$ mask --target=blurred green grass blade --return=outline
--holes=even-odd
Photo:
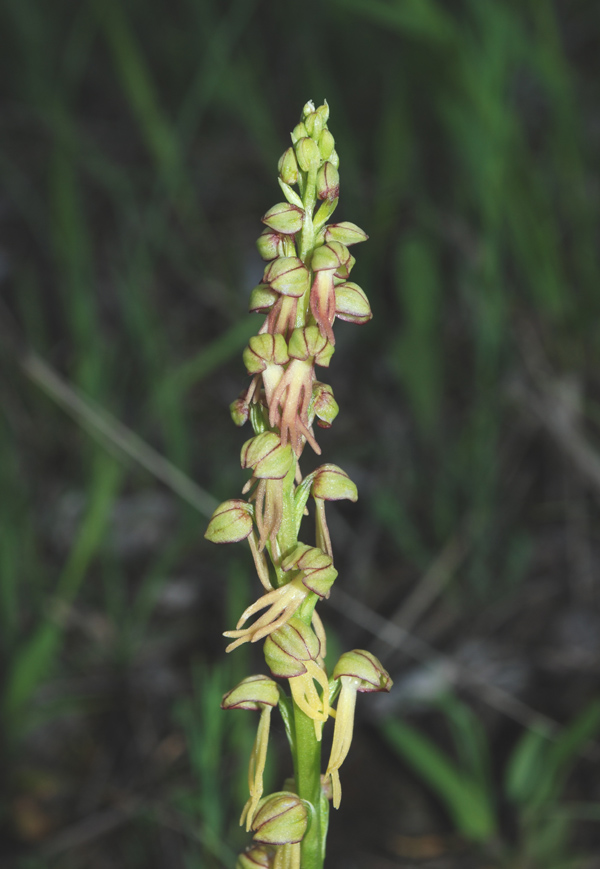
[[[122,87],[136,116],[148,147],[161,171],[170,190],[181,173],[179,147],[171,126],[159,106],[159,101],[148,70],[130,27],[126,14],[127,7],[113,0],[102,0],[96,3],[96,9],[115,62],[115,67]]]
[[[437,698],[436,704],[444,713],[451,728],[455,744],[457,749],[461,767],[467,770],[470,776],[477,784],[481,791],[487,793],[491,803],[493,792],[489,753],[485,730],[482,724],[470,707],[451,694],[443,694]]]
[[[549,750],[547,758],[546,769],[549,781],[548,786],[549,795],[557,796],[563,786],[564,780],[568,774],[571,766],[582,748],[600,731],[600,699],[595,699],[562,731],[559,737]]]
[[[449,43],[455,39],[455,27],[450,17],[443,9],[442,5],[431,0],[395,0],[388,2],[381,0],[335,0],[336,5],[343,7],[347,12],[353,12],[385,28],[435,43]]]
[[[188,147],[201,123],[206,110],[218,95],[225,74],[231,62],[234,48],[244,33],[257,7],[258,0],[235,0],[217,23],[210,11],[208,2],[200,3],[190,0],[189,5],[197,20],[196,32],[198,40],[204,43],[204,57],[182,101],[177,114],[177,126],[181,142]]]
[[[442,373],[441,346],[439,331],[439,318],[441,302],[441,285],[436,262],[436,255],[426,238],[418,233],[406,236],[398,247],[396,262],[396,289],[402,305],[404,327],[400,340],[395,342],[392,350],[396,370],[408,394],[414,414],[423,434],[430,435],[434,433],[440,410]]]
[[[496,829],[496,821],[493,809],[489,801],[489,795],[475,780],[461,770],[438,749],[433,742],[420,734],[413,728],[398,719],[388,719],[379,726],[387,742],[402,758],[431,788],[444,803],[460,832],[467,838],[473,841],[488,841],[494,836]]]
[[[66,564],[57,582],[54,606],[68,605],[75,597],[85,577],[87,571],[101,544],[109,517],[113,501],[123,472],[121,467],[112,458],[98,453],[90,487],[89,504]],[[9,670],[3,698],[3,706],[10,731],[14,737],[24,726],[23,712],[36,689],[51,669],[60,649],[63,632],[59,617],[55,620],[49,617],[38,625],[33,634],[15,654],[13,663]]]
[[[168,372],[156,386],[155,395],[157,402],[162,402],[167,396],[176,396],[180,401],[186,392],[240,352],[247,343],[250,338],[256,331],[256,324],[254,318],[246,317],[241,321],[236,323],[228,329],[195,356]]]
[[[64,110],[57,107],[55,117],[57,135],[51,165],[50,202],[52,217],[54,251],[61,280],[64,308],[77,352],[75,364],[75,379],[89,394],[98,395],[105,381],[102,346],[98,328],[99,317],[93,288],[95,283],[91,235],[70,142],[65,139],[62,117]]]
[[[545,765],[547,757],[550,735],[540,730],[526,731],[518,742],[509,759],[506,768],[504,789],[509,799],[526,807],[530,802],[538,789],[541,779],[546,778]]]

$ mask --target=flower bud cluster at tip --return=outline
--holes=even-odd
[[[333,325],[336,318],[361,324],[371,318],[369,302],[363,290],[348,279],[355,260],[347,248],[367,239],[366,233],[352,222],[327,223],[338,203],[340,187],[339,164],[334,138],[328,128],[329,108],[326,103],[316,108],[310,100],[304,107],[301,120],[291,133],[292,145],[283,152],[278,164],[279,182],[286,200],[271,207],[261,218],[266,226],[257,243],[259,253],[266,262],[262,281],[251,293],[249,307],[251,311],[267,316],[257,336],[251,339],[244,353],[244,362],[253,382],[246,395],[246,407],[239,400],[231,406],[235,424],[242,425],[249,417],[247,405],[261,403],[270,430],[278,434],[284,446],[290,443],[299,457],[307,441],[316,452],[320,452],[313,430],[314,420],[323,427],[331,425],[333,414],[326,409],[322,418],[316,415],[317,405],[315,366],[328,367],[335,345]]]

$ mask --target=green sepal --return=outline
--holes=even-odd
[[[308,132],[303,122],[300,122],[293,130],[290,135],[294,146],[300,139],[308,136]]]
[[[252,531],[253,523],[254,509],[252,505],[240,499],[230,499],[219,505],[214,512],[210,520],[204,536],[209,541],[218,544],[240,542],[248,537]]]
[[[362,229],[352,222],[347,221],[343,221],[338,223],[329,225],[325,229],[325,240],[330,241],[334,240],[340,242],[347,246],[363,242],[368,240],[368,235]]]
[[[284,182],[288,185],[297,183],[298,177],[298,167],[293,147],[289,147],[281,157],[278,164],[278,168],[280,180]]]
[[[279,299],[279,294],[274,290],[272,290],[268,284],[261,283],[252,290],[249,301],[249,313],[266,313],[275,303]]]
[[[302,171],[307,172],[311,170],[316,171],[321,163],[321,158],[318,146],[314,140],[309,137],[303,137],[295,143],[295,151],[298,164]]]
[[[318,143],[321,156],[323,160],[328,161],[335,147],[335,141],[333,136],[329,130],[325,128],[322,132]]]
[[[284,195],[288,202],[300,208],[304,209],[304,204],[302,200],[298,194],[294,191],[290,185],[285,182],[280,178],[277,179]]]
[[[311,490],[313,497],[329,501],[347,499],[354,502],[357,500],[358,496],[357,488],[354,482],[349,478],[348,474],[335,464],[327,463],[316,469],[313,473],[313,482]]]
[[[278,203],[266,212],[261,219],[265,224],[275,230],[276,232],[288,235],[301,231],[304,218],[304,212],[299,207],[288,202],[283,203]]]

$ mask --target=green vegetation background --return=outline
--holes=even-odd
[[[598,255],[599,8],[583,0],[335,0],[297,4],[250,0],[5,0],[0,9],[2,108],[0,119],[1,449],[0,646],[2,650],[2,864],[18,868],[229,866],[242,841],[233,817],[243,803],[244,769],[254,721],[223,721],[217,705],[222,692],[260,663],[239,653],[223,662],[221,634],[253,593],[249,557],[241,550],[216,551],[202,537],[214,500],[237,496],[244,480],[236,459],[244,436],[229,422],[228,405],[246,383],[240,353],[260,322],[246,315],[247,297],[262,271],[254,246],[262,215],[279,197],[275,166],[306,99],[328,100],[341,164],[340,219],[353,220],[370,233],[352,276],[370,296],[375,319],[362,329],[341,327],[330,376],[342,414],[321,440],[326,460],[339,462],[357,480],[362,501],[334,518],[342,587],[387,615],[404,601],[438,557],[451,554],[446,586],[434,594],[443,629],[422,628],[433,645],[449,653],[470,637],[485,636],[491,611],[505,613],[492,629],[525,660],[555,641],[548,627],[563,610],[594,617],[598,607],[599,372],[600,292]],[[565,725],[596,699],[594,663],[574,672],[560,664],[521,696],[528,706]],[[389,852],[388,826],[405,829],[389,783],[385,830],[366,817],[372,849]],[[518,735],[488,716],[485,722],[490,752],[501,759]],[[370,636],[331,609],[330,622],[342,642],[371,643]],[[503,827],[502,812],[482,837],[515,844],[514,821]],[[453,818],[432,804],[430,828],[453,829]],[[590,805],[600,797],[581,772],[576,796]],[[599,839],[588,827],[564,847]],[[413,665],[398,655],[396,676]]]

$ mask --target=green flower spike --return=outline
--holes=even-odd
[[[257,675],[245,678],[233,689],[224,695],[221,705],[221,709],[241,709],[261,712],[257,734],[250,757],[248,780],[250,795],[241,815],[240,824],[246,823],[246,829],[249,833],[263,790],[263,775],[266,761],[270,724],[271,710],[279,703],[279,690],[274,680],[262,675]]]
[[[333,806],[339,808],[341,797],[341,786],[338,771],[348,753],[352,739],[356,698],[357,692],[372,692],[389,691],[392,686],[392,680],[377,658],[369,652],[361,650],[355,650],[341,655],[333,673],[333,679],[340,679],[341,689],[336,709],[334,733],[331,753],[326,773],[331,778],[333,793]]]
[[[335,318],[365,324],[372,314],[364,291],[348,279],[355,261],[348,248],[368,238],[361,228],[348,221],[329,223],[339,201],[339,160],[333,135],[328,129],[329,107],[308,101],[278,164],[278,182],[285,200],[271,207],[262,218],[265,225],[256,245],[264,263],[263,280],[250,292],[249,309],[265,319],[242,354],[251,385],[231,405],[231,417],[239,427],[249,420],[255,434],[242,445],[241,466],[252,471],[241,493],[248,499],[227,501],[214,512],[205,536],[218,543],[248,540],[264,592],[242,614],[234,630],[228,631],[227,653],[248,642],[264,641],[264,655],[273,677],[289,679],[291,698],[270,679],[260,675],[246,679],[223,697],[223,708],[258,709],[260,718],[249,767],[249,796],[240,821],[254,831],[254,845],[239,856],[235,869],[323,869],[330,798],[337,808],[341,795],[339,772],[351,742],[356,692],[387,690],[391,681],[379,663],[367,653],[356,651],[340,658],[331,685],[324,665],[326,635],[315,605],[328,596],[337,576],[325,514],[325,501],[357,498],[356,488],[343,469],[328,462],[303,478],[299,460],[307,443],[320,455],[312,426],[329,427],[339,411],[331,387],[316,380],[316,366],[328,367],[334,351]],[[280,793],[261,797],[271,711],[277,704],[293,756],[293,777]],[[311,494],[316,505],[316,546],[301,542],[299,537]],[[321,733],[330,716],[335,718],[332,749],[325,775],[321,774]],[[330,698],[340,691],[335,714],[330,707]]]

